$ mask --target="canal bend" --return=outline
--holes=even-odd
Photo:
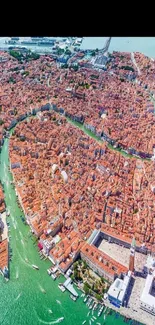
[[[84,303],[80,293],[77,288],[79,295],[79,299],[75,302],[70,299],[68,291],[63,293],[58,289],[58,283],[64,281],[64,277],[62,275],[58,280],[54,281],[47,273],[47,269],[52,265],[48,260],[44,261],[40,259],[37,249],[36,240],[31,233],[28,225],[25,225],[20,217],[23,213],[18,205],[15,190],[12,181],[12,176],[9,170],[9,139],[5,138],[3,146],[0,155],[0,178],[3,185],[5,198],[6,207],[10,210],[10,216],[6,219],[9,223],[9,245],[13,253],[12,260],[10,263],[10,279],[7,283],[2,276],[0,279],[1,292],[0,299],[0,324],[7,325],[25,325],[29,324],[33,325],[42,324],[56,324],[64,317],[62,324],[67,325],[79,325],[86,320],[86,325],[88,324],[92,316],[88,312],[88,308]],[[103,317],[94,322],[94,325],[99,322],[109,325],[113,323],[117,325],[124,325],[125,323],[120,315],[116,318],[114,311],[111,315],[105,315],[105,321]],[[33,269],[32,264],[38,265],[39,271]]]

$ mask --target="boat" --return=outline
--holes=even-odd
[[[38,42],[38,46],[50,46],[54,45],[54,42],[52,41],[44,41],[42,42]]]
[[[56,300],[57,303],[61,305],[61,302],[58,300]]]
[[[67,291],[66,290],[62,283],[59,283],[58,288],[63,292]]]
[[[18,42],[14,40],[9,40],[9,41],[5,43],[13,45],[18,44]]]
[[[84,304],[87,300],[87,295],[84,299]]]
[[[62,318],[59,318],[58,322],[57,320],[58,323],[64,320],[64,317],[60,317]]]
[[[54,279],[52,280],[56,280],[57,276],[55,274],[51,274],[51,277]]]
[[[39,270],[39,267],[33,264],[32,267],[37,270]]]
[[[38,42],[34,41],[22,41],[21,44],[28,45],[38,45]]]
[[[73,301],[76,301],[77,299],[77,297],[76,297],[71,294],[70,297]]]
[[[19,39],[19,37],[11,37],[11,40],[18,41]]]
[[[85,319],[82,324],[83,325],[87,322],[86,321]]]

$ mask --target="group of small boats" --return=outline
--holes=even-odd
[[[57,269],[56,267],[52,267],[54,268],[47,269],[48,274],[52,277],[53,280],[56,280],[59,275],[57,273],[56,275]]]
[[[90,309],[87,315],[87,317],[90,316],[91,311],[92,309],[92,313],[91,318],[89,321],[89,325],[93,325],[93,323],[98,325],[102,325],[100,324],[102,323],[96,322],[98,316],[99,318],[104,310],[104,322],[106,318],[106,317],[110,312],[109,308],[102,304],[96,302],[92,297],[88,295],[82,294],[81,297],[85,297],[84,298],[83,302],[86,303],[87,307]],[[97,311],[97,315],[95,317],[94,315],[94,311]],[[87,322],[86,321],[85,319],[82,324],[83,325]]]

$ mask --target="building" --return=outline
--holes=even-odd
[[[131,244],[130,253],[129,266],[129,270],[132,272],[134,272],[134,268],[135,254],[135,248],[136,246],[135,239],[134,237]]]
[[[70,291],[71,294],[77,298],[78,296],[78,294],[74,288],[72,284],[72,279],[70,277],[64,282],[63,286],[69,291]]]
[[[90,268],[100,276],[102,276],[106,279],[111,282],[113,282],[116,276],[124,275],[127,273],[128,269],[123,265],[119,263],[110,257],[106,254],[100,251],[94,246],[87,243],[81,248],[81,258],[86,261]]]
[[[110,302],[111,303],[115,306],[119,308],[119,307],[123,305],[125,301],[125,297],[127,296],[127,291],[130,283],[131,277],[131,271],[128,271],[128,272],[127,276],[126,274],[123,280],[118,278],[113,282],[108,291],[108,298]]]
[[[154,271],[151,275],[150,272],[147,276],[144,288],[142,294],[140,298],[140,308],[154,315],[155,315],[155,283],[154,279],[155,277],[155,273]]]

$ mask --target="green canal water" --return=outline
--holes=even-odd
[[[12,249],[13,255],[10,264],[10,279],[7,283],[1,275],[0,278],[0,325],[27,325],[50,324],[58,324],[59,318],[64,317],[62,324],[67,325],[80,325],[85,320],[87,325],[92,316],[92,310],[89,316],[87,316],[89,309],[84,303],[80,291],[78,300],[75,302],[71,300],[68,292],[67,291],[63,293],[58,289],[58,283],[65,280],[62,276],[55,281],[47,274],[47,269],[52,265],[47,259],[46,261],[40,260],[35,240],[30,233],[29,226],[24,224],[20,217],[22,213],[17,204],[15,191],[13,187],[10,183],[12,180],[12,176],[8,169],[9,165],[8,148],[9,140],[6,138],[0,156],[1,160],[0,169],[0,178],[4,186],[5,198],[6,204],[10,211],[10,215],[7,220],[9,221],[10,225],[9,235],[10,237],[10,246]],[[98,322],[102,324],[108,325],[112,324],[117,325],[124,325],[126,324],[121,316],[117,318],[115,317],[115,313],[106,316],[104,321],[104,313],[98,318],[96,312],[94,314],[97,318],[97,320],[91,323],[95,325]],[[35,264],[39,266],[39,271],[32,268],[31,264]],[[46,294],[42,292],[43,288],[46,292]]]

